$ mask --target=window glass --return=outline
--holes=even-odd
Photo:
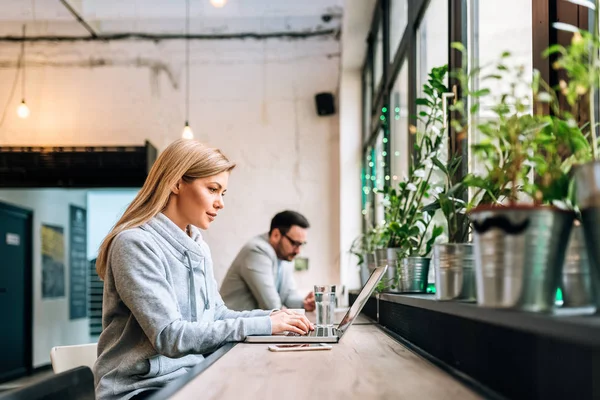
[[[407,25],[408,17],[408,0],[390,0],[390,29],[389,48],[390,60],[392,63],[394,59]]]
[[[381,81],[383,73],[383,27],[380,21],[379,25],[376,38],[373,49],[373,79],[375,91],[376,91]]]
[[[403,63],[393,86],[390,96],[390,114],[391,136],[391,181],[394,189],[408,172],[410,151],[409,153],[408,128],[409,122],[408,99],[408,69],[406,63]]]
[[[507,65],[522,65],[527,72],[529,81],[531,80],[533,68],[532,13],[532,2],[517,0],[504,0],[500,2],[476,0],[468,0],[468,11],[474,24],[469,27],[470,33],[470,52],[471,58],[469,62],[471,68],[479,66],[495,65],[502,52],[509,51],[511,55],[506,62]],[[493,118],[494,114],[491,110],[494,94],[498,94],[509,90],[510,81],[502,80],[486,80],[477,79],[471,82],[473,90],[486,88],[491,90],[491,95],[481,100],[478,114],[473,116],[475,123],[471,125],[469,136],[470,144],[479,142],[481,136],[474,126],[486,119]],[[484,167],[475,164],[471,158],[469,167],[471,171],[479,171]],[[486,68],[481,75],[486,76]],[[488,73],[492,71],[487,69]]]
[[[448,64],[448,48],[449,44],[448,33],[448,0],[431,0],[424,17],[419,26],[417,33],[417,97],[421,98],[426,96],[423,91],[423,86],[428,80],[428,73],[435,67],[440,67]],[[447,150],[448,146],[447,142],[442,144],[441,161],[445,162],[447,158]],[[418,125],[419,131],[423,131],[425,127],[419,121]],[[416,112],[426,111],[423,107],[419,106]],[[448,81],[446,78],[446,85]]]
[[[377,189],[374,195],[374,218],[375,225],[379,225],[384,222],[383,193],[385,182],[384,176],[385,174],[385,160],[384,151],[385,147],[383,142],[384,138],[384,132],[382,128],[378,133],[374,148],[375,170],[375,183],[374,187]]]
[[[367,142],[370,136],[371,116],[372,99],[371,80],[372,78],[369,65],[368,64],[365,70],[363,84],[364,82],[363,92],[364,106],[363,113],[363,143]]]

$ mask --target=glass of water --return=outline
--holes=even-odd
[[[334,313],[336,302],[336,285],[315,285],[314,288],[316,312],[316,326],[322,326],[326,327],[333,326],[334,322]]]

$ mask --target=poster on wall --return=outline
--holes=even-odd
[[[42,298],[56,298],[65,296],[65,281],[64,242],[64,238],[63,227],[42,224],[41,229],[42,243]]]
[[[87,271],[88,267],[87,256],[87,231],[86,227],[87,219],[87,214],[86,209],[74,205],[70,205],[69,233],[69,268],[70,272],[69,297],[70,319],[84,318],[87,317]]]

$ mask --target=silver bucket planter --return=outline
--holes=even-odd
[[[555,295],[561,279],[561,274],[569,236],[574,217],[573,213],[548,207],[517,207],[506,208],[490,208],[480,207],[469,213],[474,229],[474,245],[477,300],[478,304],[484,307],[512,309],[536,312],[548,312],[552,310],[555,302]]]
[[[370,274],[374,271],[377,266],[375,259],[375,253],[365,253],[363,256],[363,262],[361,265],[360,273],[361,285],[364,286],[368,280],[370,276]]]
[[[386,291],[397,291],[398,287],[397,285],[398,279],[397,271],[398,269],[398,254],[399,248],[387,248],[385,249],[379,249],[375,250],[375,262],[378,267],[388,266],[385,276],[382,279]]]
[[[598,294],[596,298],[596,306],[600,298],[600,161],[594,161],[575,167],[574,172],[576,187],[577,204],[581,212],[582,222],[593,288],[594,292]]]
[[[398,272],[398,290],[403,293],[426,293],[428,281],[428,277],[430,262],[430,258],[416,257],[407,257],[401,260]]]
[[[452,300],[475,301],[476,297],[475,274],[473,245],[469,243],[447,243],[434,245],[432,262],[435,272],[436,300]]]
[[[561,285],[564,307],[595,307],[596,304],[592,282],[592,278],[585,245],[583,232],[583,228],[578,225],[574,225],[572,229],[566,255],[562,273],[562,281]]]

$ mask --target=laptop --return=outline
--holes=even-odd
[[[315,330],[305,335],[301,335],[294,333],[264,336],[248,336],[245,341],[248,343],[337,343],[352,324],[361,311],[373,292],[375,288],[385,273],[387,266],[375,268],[368,280],[360,292],[356,300],[337,327],[315,327]]]

